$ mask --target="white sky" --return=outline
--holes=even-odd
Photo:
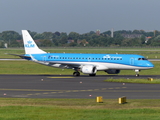
[[[86,33],[91,31],[95,31],[100,28],[101,33],[112,29],[113,27],[115,31],[118,30],[135,30],[135,29],[139,30],[143,29],[144,30],[160,30],[160,17],[159,13],[160,9],[160,0],[0,0],[0,32],[8,30],[13,30],[20,33],[22,29],[26,29],[40,33],[47,31],[48,32],[55,32],[57,31],[70,33],[68,32]]]

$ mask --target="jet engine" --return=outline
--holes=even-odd
[[[81,68],[81,72],[85,74],[94,74],[98,71],[97,70],[95,66],[84,66]]]
[[[120,70],[112,69],[108,69],[110,70],[105,70],[106,73],[111,74],[119,74],[120,72]]]

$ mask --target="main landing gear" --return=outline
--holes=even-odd
[[[80,72],[73,72],[73,76],[80,76]],[[89,74],[89,76],[96,76],[96,74]]]
[[[89,76],[96,76],[96,74],[89,74]]]
[[[78,72],[73,72],[73,76],[80,76],[80,73]]]
[[[74,73],[73,71],[73,76],[80,76],[80,72],[78,71],[81,71],[77,68],[72,68],[76,71]],[[96,73],[92,74],[89,74],[89,76],[96,76]]]
[[[139,70],[135,70],[136,74],[136,77],[139,77]]]

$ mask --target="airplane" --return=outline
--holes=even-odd
[[[40,49],[34,41],[32,37],[30,35],[27,30],[22,30],[23,41],[24,45],[25,53],[24,55],[11,54],[11,55],[15,55],[27,60],[31,61],[48,66],[65,69],[72,69],[76,72],[73,72],[73,76],[80,76],[80,72],[82,72],[84,74],[89,74],[89,76],[96,76],[97,71],[104,71],[109,74],[119,74],[121,70],[134,70],[138,78],[140,70],[144,70],[153,68],[154,66],[153,64],[144,57],[140,55],[130,54],[98,54],[70,53],[48,53]]]

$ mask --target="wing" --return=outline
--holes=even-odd
[[[60,61],[49,61],[49,65],[51,66],[56,64],[60,64],[61,66],[65,66],[71,68],[79,68],[85,65],[96,66],[92,64],[87,62],[74,62]]]

